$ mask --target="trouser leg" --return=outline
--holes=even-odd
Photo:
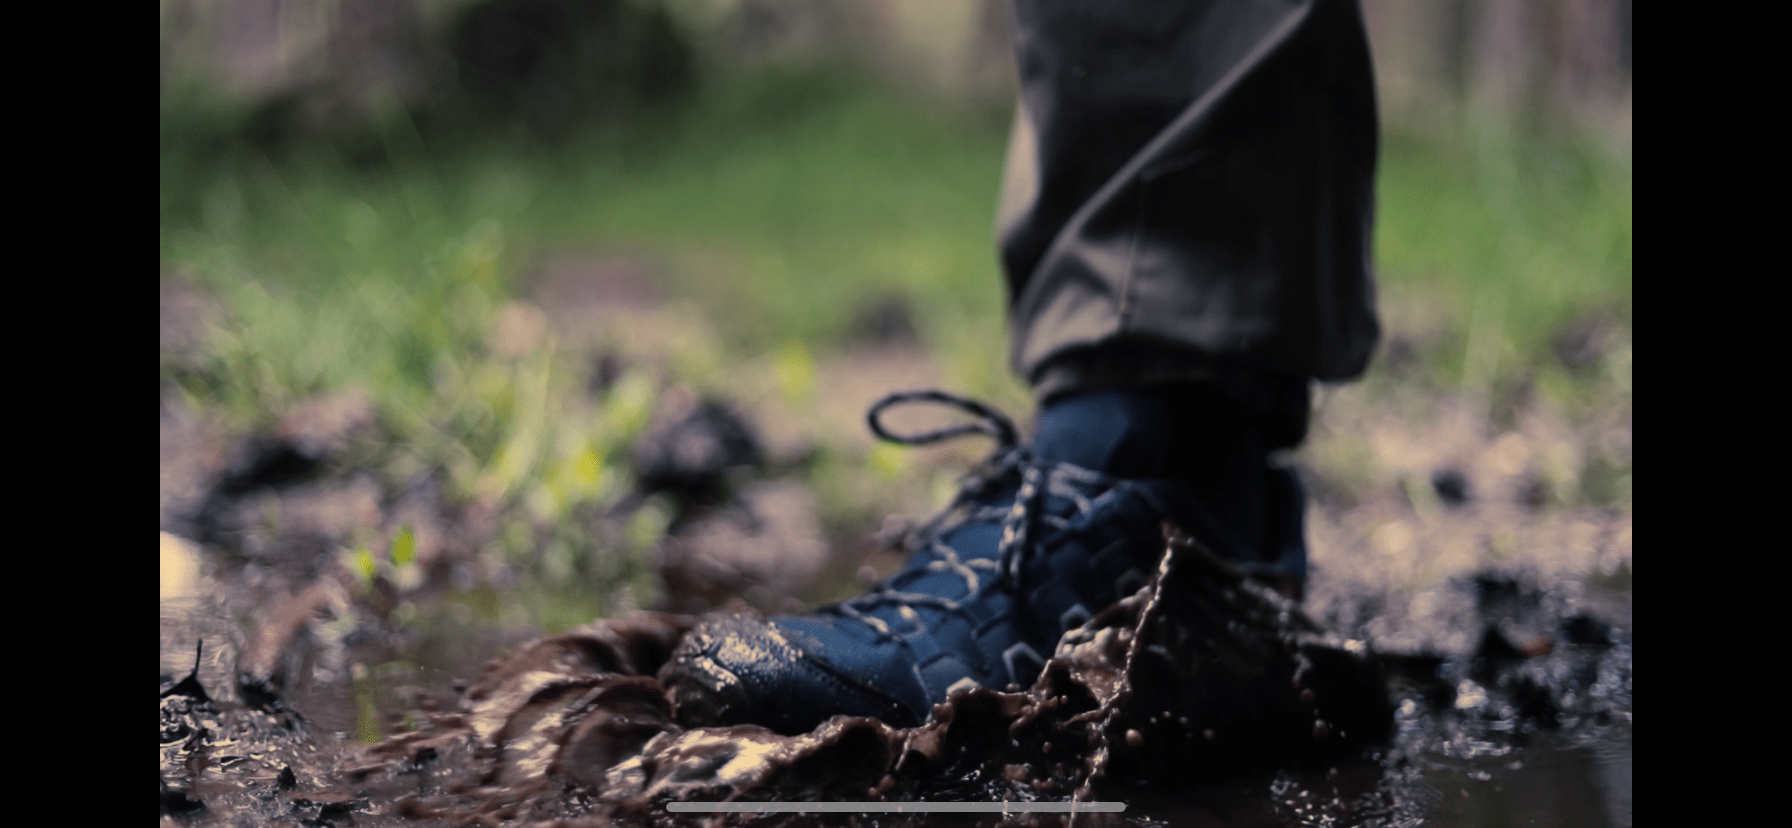
[[[1240,376],[1281,378],[1279,382],[1232,383],[1259,397],[1298,396],[1303,429],[1307,381],[1348,379],[1362,372],[1378,335],[1369,262],[1374,170],[1378,140],[1371,65],[1360,11],[1355,0],[1138,3],[1012,0],[1021,93],[1003,190],[999,222],[1001,254],[1011,301],[1011,366],[1045,396],[1106,384]]]

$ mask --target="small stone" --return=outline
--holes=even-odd
[[[1447,468],[1435,471],[1430,479],[1435,493],[1446,505],[1454,507],[1464,505],[1471,497],[1469,483],[1466,476],[1459,469]]]
[[[1317,696],[1311,688],[1307,688],[1302,690],[1299,697],[1301,702],[1307,704],[1312,704]]]
[[[1585,613],[1579,613],[1567,620],[1562,627],[1563,636],[1570,643],[1580,645],[1609,645],[1611,641],[1609,634],[1609,625]]]
[[[1128,745],[1135,748],[1139,747],[1143,744],[1144,740],[1142,733],[1136,729],[1128,729],[1125,737]]]
[[[1313,726],[1313,732],[1315,740],[1323,740],[1329,733],[1329,725],[1322,719],[1316,719]]]
[[[1204,728],[1202,732],[1203,738],[1207,741],[1213,741],[1217,739],[1217,734],[1215,730],[1211,728]]]

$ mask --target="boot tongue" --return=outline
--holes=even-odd
[[[1059,397],[1041,408],[1031,445],[1032,451],[1043,460],[1073,464],[1122,478],[1151,478],[1164,476],[1169,453],[1170,421],[1169,407],[1161,394],[1139,389],[1103,389]]]

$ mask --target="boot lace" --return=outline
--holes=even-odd
[[[979,433],[996,439],[997,446],[943,510],[909,534],[907,545],[911,551],[926,550],[932,558],[923,569],[933,572],[954,572],[965,580],[965,600],[981,593],[986,577],[994,577],[994,585],[1018,593],[1023,589],[1024,568],[1039,531],[1064,527],[1070,519],[1045,513],[1044,500],[1049,494],[1073,503],[1079,515],[1088,513],[1120,481],[1095,471],[1060,462],[1045,462],[1020,445],[1014,422],[997,409],[977,401],[939,390],[895,392],[874,403],[867,412],[868,427],[878,438],[902,445],[924,445]],[[866,612],[880,605],[895,604],[905,620],[919,628],[922,622],[911,607],[930,606],[955,612],[964,599],[896,590],[891,580],[865,595],[837,604],[832,608],[887,636],[894,635],[886,622]],[[932,403],[957,408],[974,416],[972,421],[918,433],[902,434],[890,431],[880,418],[891,407],[911,403]],[[951,530],[969,522],[1000,522],[1002,531],[995,558],[965,560],[941,539]],[[983,501],[998,488],[1019,482],[1011,506],[989,505]]]

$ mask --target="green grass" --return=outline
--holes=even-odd
[[[583,355],[545,348],[516,357],[492,352],[487,339],[499,308],[521,290],[531,262],[565,251],[619,251],[650,257],[661,266],[669,295],[696,307],[715,329],[706,353],[680,361],[687,381],[723,393],[737,368],[771,354],[788,364],[841,345],[854,311],[883,296],[902,295],[956,390],[1012,402],[1025,397],[1005,370],[1005,327],[992,224],[1005,138],[1000,124],[923,107],[849,76],[763,76],[717,86],[683,109],[555,147],[432,145],[402,116],[356,147],[321,144],[267,154],[226,138],[229,119],[170,111],[163,114],[160,256],[163,278],[192,281],[228,311],[199,365],[163,362],[163,381],[242,431],[268,426],[297,399],[360,388],[373,397],[383,436],[363,459],[396,480],[421,469],[442,469],[453,497],[489,504],[501,517],[486,557],[534,573],[538,583],[585,582],[603,610],[618,583],[649,590],[640,564],[652,526],[595,534],[573,517],[601,511],[628,487],[625,453],[653,403],[654,381],[638,371],[595,400],[584,394]],[[1569,320],[1601,310],[1629,330],[1631,168],[1570,141],[1394,132],[1385,140],[1380,175],[1376,255],[1382,293],[1391,302],[1422,300],[1439,319],[1425,349],[1430,381],[1443,385],[1529,372],[1571,397],[1575,386],[1549,361],[1549,339]],[[544,599],[538,603],[556,627],[580,612]],[[1471,353],[1492,354],[1480,376]],[[816,480],[841,472],[824,464]]]
[[[1568,323],[1597,313],[1628,332],[1631,318],[1632,175],[1629,164],[1592,144],[1556,137],[1523,137],[1489,127],[1443,135],[1394,131],[1385,139],[1379,177],[1375,259],[1382,294],[1395,299],[1422,299],[1442,313],[1441,341],[1431,342],[1430,362],[1440,381],[1461,382],[1469,360],[1470,328],[1476,326],[1498,352],[1496,374],[1555,371],[1549,343]]]
[[[791,338],[823,345],[841,336],[853,310],[881,294],[907,294],[925,308],[961,310],[944,323],[1000,324],[1001,304],[993,243],[993,199],[999,179],[1003,135],[987,126],[960,121],[864,90],[811,81],[779,96],[776,90],[743,90],[690,112],[664,142],[619,153],[600,144],[558,156],[567,173],[526,214],[523,220],[553,238],[586,245],[655,249],[678,263],[675,288],[699,300],[733,345],[760,352]],[[942,328],[923,314],[924,327]],[[755,100],[773,101],[762,110]]]

